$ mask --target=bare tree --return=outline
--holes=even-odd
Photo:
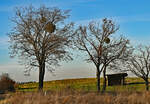
[[[88,57],[86,60],[86,61],[94,63],[95,67],[96,65],[97,75],[96,73],[97,79],[97,90],[100,91],[100,76],[103,68],[101,68],[101,66],[103,62],[102,63],[102,59],[103,49],[102,51],[104,44],[108,43],[107,44],[111,41],[110,40],[109,37],[119,29],[118,26],[115,25],[112,21],[113,20],[109,20],[105,18],[106,19],[103,19],[101,27],[99,22],[90,22],[88,26],[81,26],[77,29],[77,33],[75,39],[75,45],[77,48],[79,50],[87,53]]]
[[[146,88],[146,90],[149,90],[149,81],[148,81],[150,70],[150,46],[138,46],[135,50],[135,51],[132,56],[126,63],[126,68],[138,77],[142,78],[145,82]]]
[[[69,52],[66,50],[69,45],[70,47],[72,37],[71,35],[73,31],[72,29],[73,25],[73,23],[66,24],[65,25],[64,20],[69,17],[68,12],[70,11],[63,11],[57,8],[48,8],[44,6],[42,6],[39,8],[35,8],[32,6],[30,6],[26,8],[17,8],[15,13],[15,17],[11,20],[15,23],[13,30],[9,33],[10,41],[11,56],[17,56],[22,60],[21,63],[25,64],[27,69],[26,71],[28,72],[32,69],[36,67],[38,67],[39,71],[39,89],[40,91],[43,87],[43,83],[45,71],[45,68],[49,69],[50,67],[51,69],[53,65],[58,65],[58,62],[62,60],[68,60],[72,59],[70,56]]]
[[[128,48],[129,44],[129,40],[126,39],[122,37],[121,37],[117,39],[111,39],[111,42],[109,44],[105,45],[104,45],[102,50],[103,50],[102,58],[103,68],[104,68],[103,71],[103,75],[104,79],[103,83],[103,87],[102,91],[104,92],[106,89],[106,71],[107,67],[112,68],[108,65],[110,65],[115,62],[114,61],[118,60],[116,61],[125,60],[123,61],[127,60],[127,59],[129,56],[131,52],[129,46]]]

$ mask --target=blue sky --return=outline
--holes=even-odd
[[[21,66],[17,63],[17,59],[11,59],[9,58],[8,41],[7,33],[11,31],[12,27],[14,26],[10,19],[14,14],[14,8],[17,7],[27,6],[32,4],[33,6],[38,7],[41,5],[45,5],[51,7],[58,7],[65,10],[68,9],[71,9],[69,21],[73,21],[77,24],[87,24],[89,21],[94,20],[100,20],[105,17],[113,19],[120,27],[118,34],[122,34],[131,40],[132,45],[143,44],[149,44],[150,42],[150,5],[149,7],[150,1],[148,0],[0,0],[0,75],[2,72],[6,72],[10,73],[13,78],[18,81],[23,81],[38,80],[37,78],[38,72],[34,73],[34,70],[31,74],[31,77],[24,77],[23,74],[23,66]],[[72,78],[77,76],[78,77],[91,77],[95,76],[95,70],[91,69],[92,65],[89,69],[88,64],[81,62],[81,66],[78,61],[77,59],[72,62],[63,64],[59,69],[62,69],[60,70],[56,70],[56,76],[52,76],[51,74],[48,74],[45,79],[48,80],[55,79]],[[77,65],[78,63],[78,67],[70,67],[76,63]],[[67,72],[68,74],[65,73]]]

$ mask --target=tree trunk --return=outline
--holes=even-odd
[[[105,92],[106,88],[106,80],[107,82],[106,75],[106,67],[104,67],[103,74],[103,79],[104,77],[103,82],[103,87],[102,92]]]
[[[148,77],[145,81],[146,89],[148,92],[149,90],[149,84]]]
[[[97,69],[97,91],[100,92],[100,71],[98,66]]]
[[[40,64],[39,71],[39,90],[42,90],[43,88],[43,84],[45,72],[45,62],[42,64]]]

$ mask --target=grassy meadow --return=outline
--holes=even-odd
[[[38,83],[32,83],[18,84],[16,87],[16,92],[12,93],[9,92],[3,95],[0,95],[1,101],[0,99],[0,104],[150,104],[150,93],[149,91],[145,91],[145,86],[142,79],[138,78],[126,78],[125,82],[126,80],[127,85],[121,86],[107,86],[106,93],[102,94],[96,92],[96,79],[94,78],[83,78],[79,79],[69,79],[52,81],[48,81],[44,82],[44,92],[38,92]],[[102,80],[104,79],[101,79],[101,86],[103,82]]]
[[[79,79],[66,79],[62,80],[48,81],[44,82],[44,91],[59,91],[68,89],[72,90],[81,91],[97,91],[96,86],[96,79],[94,78],[83,78]],[[138,78],[126,78],[126,80],[125,80],[127,84],[128,85],[120,86],[107,86],[107,87],[106,91],[110,92],[119,91],[117,92],[124,91],[141,91],[145,90],[145,85],[141,83],[145,83],[144,82],[142,79]],[[30,83],[20,84],[16,87],[16,91],[18,92],[23,91],[37,91],[38,89],[38,83],[34,82],[32,84],[32,82]],[[102,89],[103,80],[101,77],[101,87]]]

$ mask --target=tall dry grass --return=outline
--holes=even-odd
[[[68,91],[60,91],[54,92],[50,91],[48,92],[29,92],[31,93],[24,92],[26,93],[21,92],[13,94],[11,97],[6,97],[6,99],[0,102],[0,104],[150,104],[150,92],[132,92],[128,93],[128,92],[115,93],[111,93],[99,94],[95,92],[86,92]]]

